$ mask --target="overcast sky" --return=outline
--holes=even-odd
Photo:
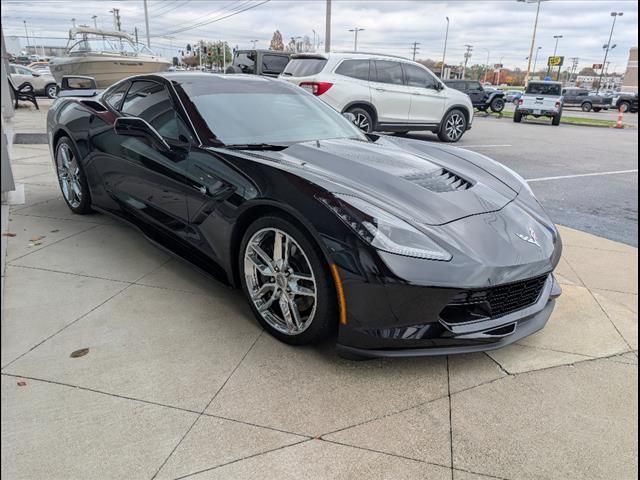
[[[486,63],[489,49],[491,65],[502,58],[505,66],[525,68],[532,33],[536,4],[518,2],[514,0],[490,1],[378,1],[372,0],[350,1],[332,0],[332,50],[353,50],[353,34],[347,31],[357,26],[366,29],[359,34],[359,49],[411,57],[411,43],[420,42],[417,58],[441,60],[447,16],[451,19],[446,63],[461,63],[466,43],[474,46],[471,63]],[[273,31],[279,29],[285,38],[307,35],[313,39],[313,29],[324,41],[325,19],[325,0],[270,0],[260,5],[261,0],[149,0],[151,43],[161,54],[170,55],[169,47],[172,42],[175,50],[199,39],[228,41],[231,46],[249,47],[253,39],[258,40],[257,47],[267,48]],[[541,4],[536,44],[541,47],[539,60],[552,54],[556,35],[563,35],[558,48],[558,55],[580,58],[580,68],[602,62],[603,53],[602,46],[607,42],[612,20],[610,11],[625,12],[617,21],[612,42],[618,45],[610,54],[610,70],[624,71],[630,46],[638,45],[638,5],[636,1],[614,0],[603,1],[565,0],[548,0]],[[63,44],[74,17],[77,24],[93,25],[92,15],[97,15],[98,27],[113,29],[113,18],[109,10],[119,7],[123,30],[131,32],[138,26],[140,38],[144,38],[144,17],[143,0],[101,1],[60,0],[26,1],[2,0],[2,24],[5,36],[25,36],[23,20],[27,21],[28,33],[37,37],[56,37],[60,39],[40,39],[36,41],[54,45]],[[172,33],[211,20],[215,22],[182,32]],[[252,6],[245,12],[221,18]]]

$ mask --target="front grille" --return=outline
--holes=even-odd
[[[453,298],[450,302],[442,311],[440,315],[445,322],[451,324],[469,323],[504,316],[534,304],[539,298],[548,276],[544,275],[527,280],[480,290],[469,290],[461,292]]]
[[[472,183],[454,173],[442,168],[430,173],[409,174],[403,177],[403,178],[431,191],[439,193],[455,191],[466,190],[472,187]]]

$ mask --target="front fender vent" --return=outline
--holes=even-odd
[[[410,174],[403,177],[403,178],[428,190],[438,193],[467,190],[473,186],[473,184],[460,176],[443,168],[429,173]]]

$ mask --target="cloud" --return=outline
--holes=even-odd
[[[474,45],[471,63],[486,63],[488,53],[492,64],[502,60],[508,66],[525,68],[530,45],[536,5],[513,0],[491,1],[332,1],[332,45],[335,50],[353,50],[353,34],[347,31],[356,26],[366,29],[359,33],[359,49],[410,57],[412,42],[420,42],[418,58],[441,59],[447,15],[450,19],[447,61],[453,63],[463,62],[464,44]],[[279,29],[286,39],[303,34],[313,38],[313,30],[324,40],[325,0],[275,0],[222,20],[164,38],[160,35],[222,17],[255,5],[258,0],[148,0],[153,47],[166,56],[173,54],[169,47],[173,45],[174,51],[200,39],[228,41],[231,46],[249,47],[252,39],[258,40],[258,47],[267,48],[273,31]],[[625,12],[617,20],[613,41],[618,46],[610,54],[611,67],[622,70],[626,64],[629,47],[637,45],[638,6],[636,1],[612,0],[602,1],[552,0],[541,4],[536,46],[543,46],[539,56],[542,60],[553,53],[555,35],[562,34],[557,54],[569,57],[580,57],[580,67],[601,62],[611,26],[610,11]],[[144,13],[142,0],[106,1],[8,1],[3,1],[2,20],[5,35],[24,35],[24,20],[37,37],[56,37],[38,40],[50,44],[63,44],[74,17],[77,24],[93,24],[92,15],[97,15],[98,27],[113,28],[113,18],[109,11],[112,7],[119,8],[123,29],[130,32],[137,26],[140,38],[144,40]]]

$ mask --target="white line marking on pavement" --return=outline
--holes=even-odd
[[[479,148],[483,147],[487,148],[502,147],[511,147],[514,145],[506,144],[497,144],[495,145],[462,145],[459,147],[464,148]]]
[[[563,176],[543,177],[531,179],[526,179],[526,181],[530,183],[533,182],[567,179],[583,177],[598,176],[611,175],[629,173],[638,173],[638,169],[631,170],[625,170],[602,172],[589,173],[581,174],[567,175]]]

